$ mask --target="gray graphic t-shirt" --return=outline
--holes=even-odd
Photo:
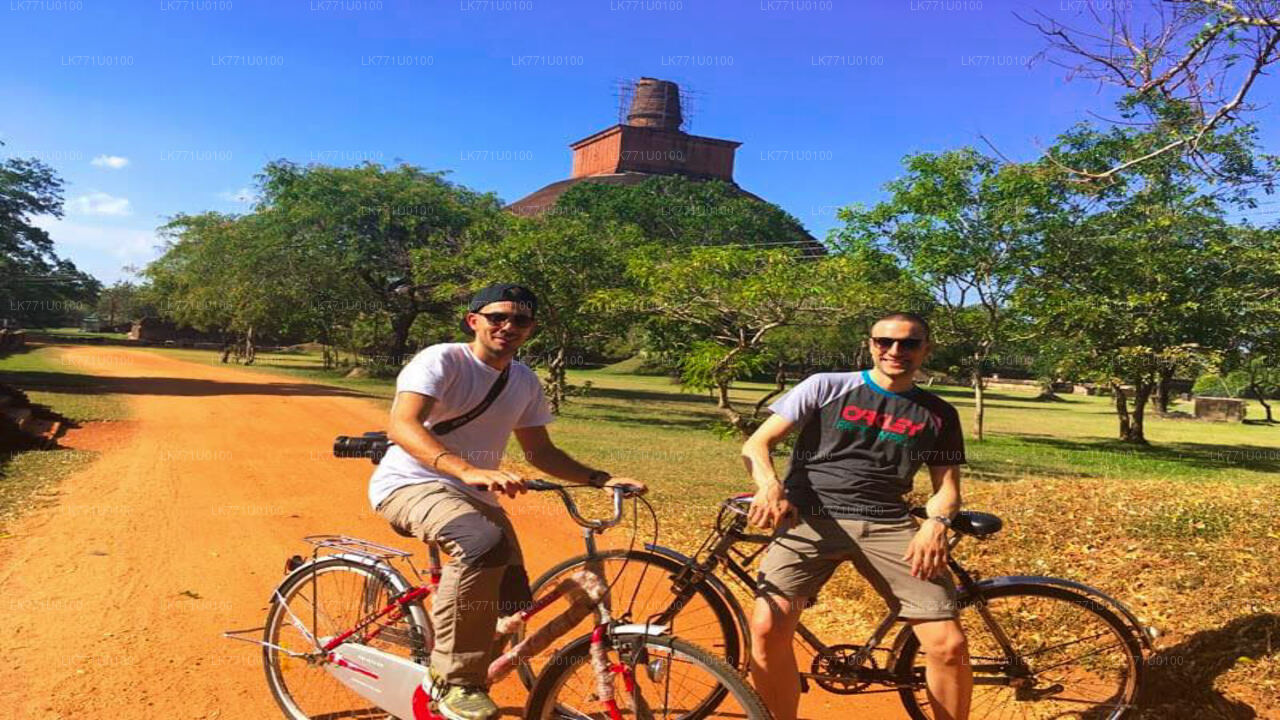
[[[957,410],[939,397],[918,387],[899,394],[877,386],[866,371],[843,373],[822,373],[811,375],[770,406],[770,410],[800,427],[785,483],[788,499],[804,513],[854,519],[891,521],[907,517],[909,508],[903,496],[911,490],[913,477],[921,465],[940,466],[965,464],[963,439]]]

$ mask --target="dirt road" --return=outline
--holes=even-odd
[[[4,612],[4,632],[0,634],[0,718],[35,720],[218,718],[222,720],[264,720],[281,716],[267,692],[256,647],[221,639],[222,630],[260,626],[270,591],[280,578],[285,557],[305,551],[302,535],[336,531],[412,549],[367,508],[368,462],[333,460],[329,449],[334,435],[384,427],[385,411],[378,402],[351,392],[236,367],[207,366],[127,348],[68,346],[58,351],[82,372],[102,378],[103,391],[127,395],[134,420],[72,431],[62,444],[104,451],[95,463],[61,483],[57,504],[16,521],[0,544],[0,607]],[[547,523],[547,512],[514,513],[532,576],[581,547],[573,525]],[[814,692],[804,707],[804,717],[856,716],[861,720],[885,720],[904,716],[893,696],[843,699]],[[510,680],[496,692],[510,717],[519,717],[524,693]]]

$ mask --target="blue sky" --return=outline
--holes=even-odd
[[[125,277],[124,265],[142,265],[157,255],[155,228],[177,212],[244,211],[256,172],[272,158],[339,164],[407,162],[452,173],[452,179],[511,201],[570,173],[569,143],[617,122],[617,86],[621,80],[648,75],[677,81],[694,96],[691,132],[740,141],[735,178],[742,187],[783,206],[820,237],[836,224],[835,209],[853,202],[875,202],[907,153],[977,144],[981,133],[1012,158],[1030,159],[1061,130],[1108,105],[1108,95],[1046,63],[1023,64],[1044,46],[1038,35],[1012,15],[1038,9],[1061,18],[1079,17],[1079,0],[823,0],[712,2],[693,0],[499,0],[185,1],[0,0],[0,153],[43,157],[67,182],[67,218],[47,223],[61,253],[106,282]],[[1264,127],[1267,150],[1276,151],[1274,128]]]

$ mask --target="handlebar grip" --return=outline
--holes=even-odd
[[[538,491],[546,491],[562,489],[562,486],[542,479],[534,479],[526,482],[527,489]]]

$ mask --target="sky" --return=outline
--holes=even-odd
[[[65,219],[41,218],[60,254],[109,284],[160,255],[156,228],[178,213],[248,211],[257,173],[272,159],[344,165],[404,162],[449,173],[452,180],[510,202],[571,173],[570,143],[618,122],[618,86],[646,75],[677,81],[691,98],[691,133],[740,141],[734,173],[738,185],[787,209],[819,238],[837,225],[836,209],[855,202],[876,203],[908,153],[992,144],[1012,160],[1033,160],[1056,135],[1093,112],[1107,113],[1113,94],[1044,61],[1030,62],[1045,46],[1041,36],[1017,18],[1039,12],[1083,24],[1085,0],[438,0],[147,0],[0,0],[0,156],[39,157],[65,180]],[[1277,151],[1280,131],[1263,123],[1264,148]]]

